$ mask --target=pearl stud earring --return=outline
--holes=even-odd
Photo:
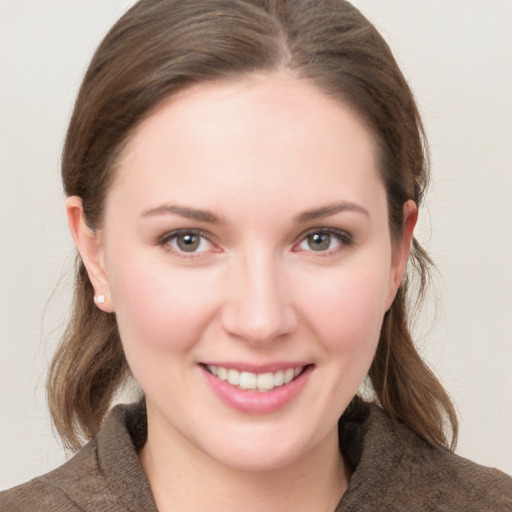
[[[105,296],[106,295],[102,294],[98,296],[96,300],[98,302],[96,303],[103,304],[105,301]]]

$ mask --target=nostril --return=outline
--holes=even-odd
[[[231,334],[254,344],[269,343],[293,331],[297,323],[294,311],[290,303],[290,297],[284,290],[282,281],[284,277],[283,269],[277,266],[274,254],[265,251],[259,246],[242,252],[244,256],[237,259],[233,266],[229,286],[225,291],[226,295],[222,320],[224,329]]]
[[[223,328],[230,334],[241,338],[251,343],[257,344],[268,343],[281,338],[286,335],[294,331],[296,327],[295,315],[291,309],[287,311],[285,307],[275,308],[267,307],[258,309],[254,308],[244,308],[244,304],[238,304],[226,311],[223,316]]]

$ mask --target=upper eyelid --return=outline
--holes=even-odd
[[[199,228],[181,228],[169,231],[156,238],[158,243],[163,244],[181,235],[188,234],[194,234],[203,237],[218,248],[219,244],[214,235]],[[298,236],[295,237],[291,245],[294,246],[305,239],[308,236],[315,233],[324,233],[336,235],[343,239],[348,239],[349,243],[353,241],[353,235],[348,231],[344,229],[336,228],[325,226],[316,226],[318,227],[313,227],[301,232]]]
[[[162,235],[158,237],[158,240],[164,242],[174,238],[181,235],[192,234],[200,236],[206,239],[212,243],[215,243],[213,235],[201,229],[193,228],[192,229],[188,228],[182,228],[174,230],[168,231]]]
[[[220,245],[213,239],[213,235],[200,229],[194,228],[180,228],[182,229],[170,230],[160,236],[156,237],[155,242],[167,251],[186,258],[195,258],[204,256],[204,253],[212,252],[221,252],[223,249],[218,250]],[[177,250],[171,246],[170,242],[181,235],[185,235],[188,234],[193,234],[201,237],[208,241],[215,249],[212,251],[198,251],[188,252]]]
[[[352,234],[346,230],[328,227],[323,227],[319,228],[311,228],[301,234],[292,245],[292,252],[300,252],[304,251],[315,255],[319,257],[321,256],[325,257],[337,254],[347,250],[354,245],[354,238]],[[315,251],[311,249],[300,249],[297,247],[305,242],[308,236],[317,233],[327,234],[337,236],[339,240],[339,244],[336,248],[319,251]]]
[[[327,227],[316,227],[308,229],[300,234],[295,240],[294,244],[303,240],[308,236],[312,234],[319,233],[333,234],[341,237],[345,237],[351,240],[353,239],[353,235],[348,231],[343,229],[337,228]]]

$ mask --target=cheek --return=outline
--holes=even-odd
[[[141,353],[149,349],[156,353],[174,351],[179,352],[184,351],[193,346],[205,325],[215,312],[215,289],[213,277],[198,269],[184,269],[165,266],[156,262],[142,259],[138,261],[134,258],[130,261],[124,259],[109,276],[109,280],[118,324],[125,351],[142,349]]]
[[[297,296],[304,297],[301,308],[305,313],[311,327],[329,353],[351,353],[365,357],[366,352],[373,354],[378,341],[384,315],[388,286],[388,273],[382,265],[365,265],[360,268],[342,268],[334,272],[328,272],[321,278],[317,275],[312,279],[303,282],[304,286],[298,291]]]

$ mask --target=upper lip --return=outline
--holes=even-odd
[[[285,370],[291,368],[298,368],[307,366],[312,364],[304,361],[283,361],[266,364],[258,364],[242,362],[212,361],[203,361],[201,364],[205,366],[215,366],[258,374],[272,372],[276,372],[280,370]]]

